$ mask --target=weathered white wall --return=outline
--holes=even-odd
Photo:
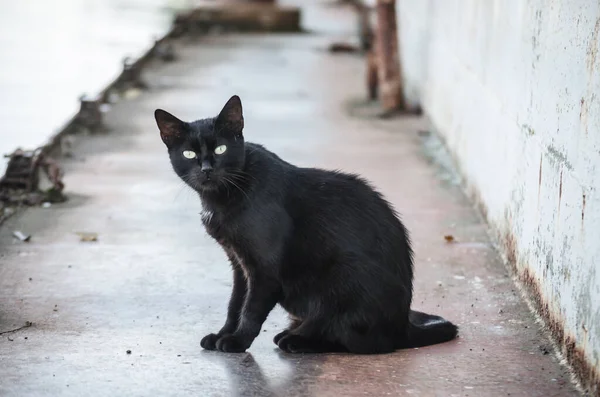
[[[513,259],[522,278],[532,277],[539,286],[543,301],[548,304],[550,315],[564,327],[565,337],[573,337],[590,365],[600,371],[600,25],[600,2],[595,0],[398,0],[399,35],[407,96],[420,101],[437,129],[445,138],[467,182],[469,191],[479,200],[509,259]]]

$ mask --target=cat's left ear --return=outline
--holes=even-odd
[[[230,136],[237,136],[242,135],[242,131],[244,126],[244,122],[241,99],[237,95],[233,95],[227,102],[217,117],[215,123],[215,129],[218,133]]]
[[[171,147],[183,138],[183,136],[185,129],[185,123],[169,113],[161,109],[156,109],[154,115],[160,132],[161,138],[167,147]]]

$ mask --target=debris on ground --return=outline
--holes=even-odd
[[[80,109],[76,117],[75,121],[78,126],[88,129],[91,131],[95,131],[101,128],[103,124],[103,115],[100,108],[101,102],[100,98],[89,96],[85,94],[79,97],[80,103]]]
[[[65,157],[73,157],[74,154],[73,149],[75,141],[75,137],[72,135],[66,135],[61,138],[59,142],[60,150],[61,155]]]
[[[49,156],[45,155],[41,149],[31,150],[24,150],[19,148],[11,154],[6,156],[9,160],[4,176],[0,178],[0,200],[6,204],[17,204],[38,205],[44,202],[49,202],[53,203],[66,201],[66,197],[63,194],[64,184],[62,181],[63,173],[57,162]]]
[[[131,350],[127,350],[126,353],[126,354],[130,354],[133,352]]]
[[[155,40],[155,45],[153,50],[155,56],[165,62],[171,62],[176,60],[174,45],[170,41],[164,40]]]
[[[108,89],[105,93],[103,99],[106,104],[114,104],[118,102],[119,102],[120,96],[120,95],[117,89],[113,87],[113,88]]]
[[[32,322],[28,321],[26,321],[24,325],[14,329],[5,331],[1,331],[0,334],[1,335],[5,334],[12,333],[19,331],[23,329],[31,327],[33,324]]]
[[[355,53],[360,51],[360,48],[356,45],[348,43],[332,43],[329,47],[329,52],[336,53]]]
[[[123,61],[123,70],[118,82],[125,92],[126,91],[131,88],[143,89],[147,89],[148,87],[147,83],[142,79],[141,75],[142,69],[140,64],[129,57],[125,57]]]
[[[447,243],[450,243],[455,242],[455,237],[452,235],[445,235],[444,238]]]
[[[80,241],[83,242],[97,242],[98,240],[98,235],[97,233],[89,232],[77,232],[76,234],[80,237]]]
[[[6,206],[3,201],[0,200],[0,225],[14,213],[16,211],[12,208]]]
[[[547,355],[550,354],[551,350],[548,346],[544,345],[540,345],[539,348],[543,355]]]
[[[29,242],[31,238],[31,235],[25,234],[20,231],[14,231],[13,234],[13,236],[23,242]]]
[[[122,95],[124,99],[129,100],[135,99],[136,98],[141,95],[142,91],[138,88],[130,88],[125,91],[124,91]]]
[[[302,32],[301,22],[301,11],[300,7],[288,5],[280,6],[271,1],[257,1],[255,2],[235,2],[228,4],[200,6],[190,11],[179,13],[174,22],[174,37],[185,35],[191,38],[210,31],[217,27],[222,31],[251,32],[276,32],[280,33],[287,32]]]

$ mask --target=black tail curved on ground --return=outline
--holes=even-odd
[[[411,310],[409,314],[409,320],[410,324],[408,330],[408,339],[401,348],[411,348],[422,347],[447,342],[457,337],[458,333],[458,327],[452,323],[439,316],[428,314],[422,312]]]

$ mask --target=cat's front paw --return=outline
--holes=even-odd
[[[220,337],[216,343],[216,347],[219,351],[236,353],[243,352],[251,345],[243,339],[238,336],[231,334]]]
[[[208,350],[216,350],[217,348],[217,341],[219,340],[220,336],[217,334],[211,333],[202,338],[201,342],[200,343],[202,348]]]

